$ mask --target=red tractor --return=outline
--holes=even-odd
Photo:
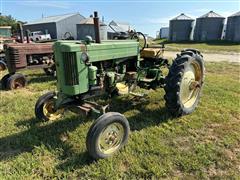
[[[27,82],[26,78],[23,74],[17,73],[16,72],[26,68],[30,69],[31,68],[43,68],[47,75],[54,75],[55,70],[53,54],[52,46],[53,42],[43,43],[30,43],[29,38],[29,33],[25,33],[27,34],[27,43],[24,43],[24,39],[21,25],[20,27],[20,43],[8,43],[4,45],[5,58],[1,60],[0,61],[0,71],[6,70],[7,68],[9,73],[7,74],[1,79],[2,89],[6,89],[10,90],[20,88],[25,86]]]

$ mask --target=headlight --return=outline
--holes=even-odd
[[[86,63],[89,59],[88,54],[85,52],[84,51],[81,55],[81,59],[84,60],[82,61]]]

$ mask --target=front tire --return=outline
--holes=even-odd
[[[38,100],[35,105],[35,117],[36,115],[37,119],[47,121],[51,120],[55,120],[61,118],[62,115],[64,111],[63,109],[55,110],[54,108],[55,92],[49,92],[41,96]]]
[[[5,62],[1,60],[0,61],[0,71],[3,71],[7,69],[7,66]]]
[[[166,84],[164,88],[165,92],[166,93],[164,97],[166,102],[166,106],[170,112],[174,116],[180,116],[192,113],[197,106],[199,101],[204,79],[204,62],[201,54],[197,51],[191,49],[187,49],[189,50],[182,51],[180,56],[177,57],[170,68],[169,73],[166,78]]]
[[[87,149],[91,157],[95,159],[99,159],[106,158],[110,156],[120,149],[123,146],[127,143],[127,140],[129,135],[130,129],[129,124],[127,120],[122,114],[115,112],[108,112],[99,117],[93,124],[90,128],[87,135],[86,143]]]
[[[6,75],[2,77],[1,82],[1,86],[3,90],[7,89],[7,83],[8,79],[10,76],[10,74],[6,74]]]

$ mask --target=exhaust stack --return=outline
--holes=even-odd
[[[95,37],[95,42],[97,43],[101,43],[100,36],[100,27],[98,13],[97,11],[94,11],[94,19],[93,17],[94,23]]]
[[[19,32],[20,38],[20,43],[24,43],[24,39],[23,28],[21,23],[18,23]]]
[[[30,43],[29,34],[30,33],[29,30],[26,30],[25,33],[26,33],[26,37],[27,43]]]

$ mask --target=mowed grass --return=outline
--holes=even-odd
[[[35,72],[27,70],[29,84],[26,88],[13,91],[0,91],[0,167],[0,179],[50,179],[54,178],[79,179],[94,179],[98,178],[105,179],[137,179],[142,178],[146,179],[175,178],[189,179],[226,178],[240,179],[240,94],[240,84],[239,80],[240,68],[238,64],[218,63],[206,63],[206,77],[204,89],[200,104],[194,113],[180,118],[172,118],[165,107],[163,98],[164,92],[162,88],[155,91],[149,89],[149,100],[138,102],[133,107],[130,101],[131,97],[117,97],[113,99],[113,111],[118,111],[124,114],[130,122],[131,132],[128,143],[120,152],[108,159],[93,161],[86,152],[85,141],[87,132],[94,119],[81,117],[72,113],[67,113],[63,119],[57,121],[37,123],[34,114],[34,105],[40,95],[50,90],[55,90],[55,80],[44,75],[41,70]]]
[[[164,39],[160,39],[162,40],[156,40],[151,43],[156,44],[164,43],[167,50],[178,51],[189,47],[200,50],[202,52],[222,53],[240,53],[240,43],[236,43],[224,41],[197,42],[180,42],[176,43],[167,41]]]

